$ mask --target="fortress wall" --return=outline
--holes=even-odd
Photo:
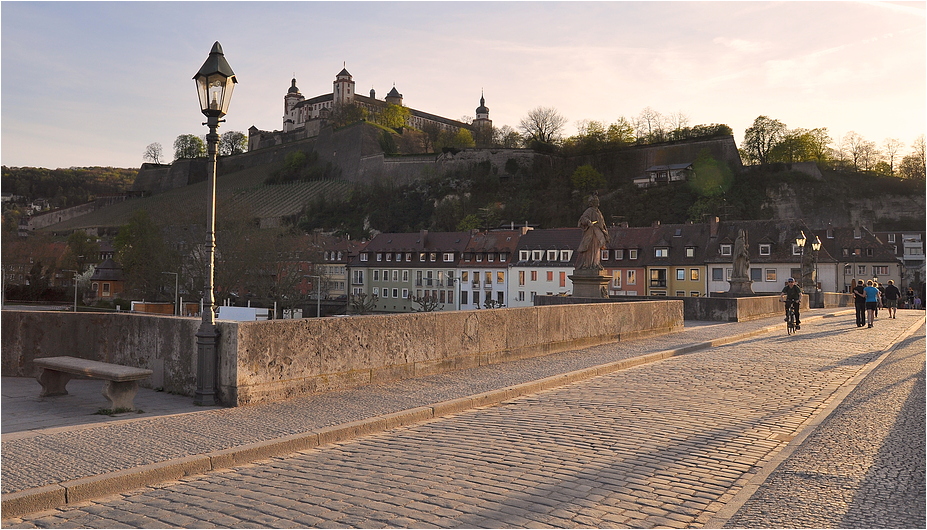
[[[635,337],[679,331],[683,325],[683,303],[677,299],[620,304],[589,304],[484,310],[249,322],[217,321],[220,335],[217,387],[220,400],[230,406],[281,400],[306,394],[350,388],[383,381],[414,377],[532,357]],[[195,390],[196,356],[196,334],[201,320],[192,318],[121,313],[32,312],[6,310],[2,312],[2,376],[27,377],[38,375],[32,362],[34,358],[66,355],[151,369],[156,373],[140,382],[141,386],[192,396]]]

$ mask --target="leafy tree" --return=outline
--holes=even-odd
[[[116,261],[122,265],[126,287],[126,294],[156,300],[160,295],[165,278],[164,271],[176,270],[177,257],[167,244],[160,229],[151,218],[146,210],[138,210],[130,218],[127,224],[120,228],[114,240],[114,246],[116,250]]]
[[[94,263],[98,261],[99,249],[99,243],[95,238],[82,231],[75,231],[67,237],[67,247],[68,249],[63,258],[63,266],[83,272],[84,268],[87,263]]]
[[[518,148],[523,144],[523,140],[520,134],[514,129],[507,125],[505,125],[500,128],[493,128],[493,145],[503,148]]]
[[[766,164],[770,162],[770,154],[775,145],[785,136],[786,126],[781,122],[762,115],[754,120],[753,125],[746,130],[743,144],[742,153],[751,164]]]
[[[352,103],[337,108],[331,118],[334,126],[337,127],[341,127],[368,119],[369,113],[367,109],[356,103]]]
[[[899,172],[902,178],[912,180],[925,180],[925,166],[927,162],[927,156],[925,156],[925,146],[925,136],[922,135],[917,138],[912,146],[914,151],[909,155],[903,158],[899,168]]]
[[[148,145],[143,155],[143,159],[147,161],[151,162],[155,164],[160,164],[162,159],[163,153],[162,147],[160,143],[155,142]]]
[[[189,158],[198,158],[207,156],[206,146],[204,140],[197,136],[192,134],[184,134],[178,136],[175,140],[173,145],[175,154],[174,156],[175,160]]]
[[[635,140],[634,129],[625,117],[621,117],[615,122],[610,124],[606,132],[606,140],[609,145],[614,146],[624,146],[632,144]]]
[[[408,120],[411,115],[411,111],[406,107],[393,104],[387,104],[385,108],[377,115],[376,120],[381,125],[395,129],[405,126]]]
[[[218,148],[218,156],[227,156],[241,154],[246,152],[248,139],[244,133],[237,131],[229,131],[222,134],[219,139]]]
[[[591,165],[586,164],[577,167],[571,176],[570,180],[573,187],[582,192],[585,192],[594,189],[605,187],[607,183],[602,174]]]
[[[536,107],[530,111],[520,122],[519,129],[527,141],[532,140],[543,143],[553,143],[560,140],[562,131],[568,121],[555,109],[551,107]]]

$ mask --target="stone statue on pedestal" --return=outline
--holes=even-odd
[[[573,284],[572,296],[580,298],[608,298],[608,291],[607,286],[610,279],[601,263],[601,250],[608,247],[608,233],[603,215],[599,209],[599,200],[597,194],[593,194],[589,200],[588,207],[580,217],[578,224],[583,230],[583,235],[577,250],[574,273],[569,276]]]
[[[730,283],[729,294],[754,294],[752,287],[752,281],[749,276],[750,261],[746,234],[743,229],[739,229],[737,237],[735,241],[733,253],[733,267],[732,276],[728,283]]]

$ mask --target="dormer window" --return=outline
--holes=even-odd
[[[572,256],[572,250],[561,250],[560,253],[560,261],[563,262],[569,262]]]
[[[767,256],[771,255],[771,245],[769,244],[760,244],[759,247],[759,255],[763,256]]]
[[[615,260],[623,260],[624,258],[624,249],[615,249],[614,252]]]
[[[526,250],[520,250],[519,253],[519,260],[521,261],[525,261],[529,260],[530,256],[530,251]]]
[[[609,258],[609,250],[607,249],[602,249],[600,252],[600,257],[601,261],[607,261]]]
[[[669,253],[669,249],[666,247],[656,247],[654,250],[654,257],[659,258],[667,258]]]
[[[685,250],[685,254],[686,258],[694,258],[695,256],[695,247],[686,247]]]
[[[732,245],[730,244],[721,244],[720,247],[720,252],[722,256],[731,256],[732,254]]]
[[[547,261],[556,261],[557,257],[557,251],[555,250],[548,250],[547,253]]]

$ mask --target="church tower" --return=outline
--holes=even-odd
[[[402,98],[402,94],[398,92],[398,91],[394,85],[390,91],[385,98],[386,103],[395,105],[402,106],[403,103]]]
[[[481,91],[480,106],[476,108],[475,114],[476,116],[472,124],[474,128],[479,129],[488,128],[490,131],[492,127],[492,122],[489,118],[489,108],[485,106],[485,100]]]
[[[294,76],[291,82],[291,86],[288,90],[284,98],[283,132],[288,132],[296,128],[298,120],[297,112],[295,108],[297,104],[305,99],[301,94],[296,85],[296,80]]]
[[[337,108],[354,103],[355,87],[355,83],[350,73],[344,68],[341,72],[337,74],[336,78],[333,84],[333,106]]]

